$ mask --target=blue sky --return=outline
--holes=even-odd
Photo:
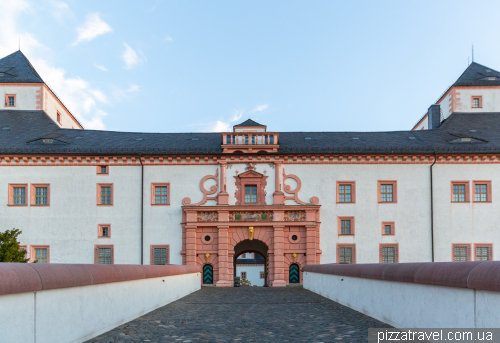
[[[0,0],[0,56],[16,51],[21,37],[21,49],[46,81],[87,128],[126,131],[162,132],[210,131],[231,130],[232,126],[250,117],[274,131],[378,131],[410,129],[465,68],[474,42],[476,62],[500,71],[500,49],[495,38],[500,29],[500,23],[486,15],[500,12],[500,1],[328,1],[112,1]]]

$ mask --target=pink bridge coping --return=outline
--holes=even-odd
[[[0,263],[0,295],[39,291],[44,290],[100,284],[144,279],[196,273],[201,272],[200,267],[192,265],[105,265],[83,264],[43,264],[21,263]]]
[[[466,288],[479,290],[494,291],[500,292],[500,261],[485,261],[483,262],[438,262],[416,263],[372,264],[336,264],[306,265],[302,271],[307,272],[352,277],[391,281]]]

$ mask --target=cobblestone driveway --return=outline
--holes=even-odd
[[[374,319],[299,287],[274,288],[252,287],[229,288],[202,287],[201,290],[118,327],[87,342],[260,342],[366,342],[368,327],[391,327]]]

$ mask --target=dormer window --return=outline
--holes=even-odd
[[[5,107],[16,107],[16,95],[12,94],[6,94],[5,97]]]
[[[482,108],[482,96],[472,96],[472,108]]]

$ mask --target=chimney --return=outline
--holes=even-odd
[[[428,128],[431,129],[435,129],[439,128],[441,121],[441,116],[440,105],[435,104],[437,105],[431,105],[428,110]]]

